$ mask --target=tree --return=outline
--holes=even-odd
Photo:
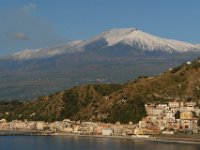
[[[197,123],[197,124],[200,128],[200,117]]]
[[[180,111],[178,110],[175,114],[175,119],[180,119]]]

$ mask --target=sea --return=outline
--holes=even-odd
[[[90,137],[62,136],[0,136],[0,150],[200,150],[200,144],[193,144],[171,143],[167,142],[147,141],[141,140],[125,139],[103,138]]]

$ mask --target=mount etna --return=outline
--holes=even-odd
[[[57,45],[53,47],[41,48],[34,50],[27,49],[8,56],[0,57],[0,96],[1,100],[10,99],[33,99],[40,95],[44,95],[68,88],[74,86],[87,83],[122,83],[140,76],[153,75],[161,74],[160,73],[169,68],[174,67],[184,62],[194,59],[200,55],[200,45],[162,38],[149,34],[135,28],[124,28],[120,29],[112,29],[87,40],[80,40],[72,41],[62,45]]]

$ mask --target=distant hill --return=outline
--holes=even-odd
[[[0,59],[0,99],[30,99],[35,98],[40,95],[45,95],[71,87],[84,84],[99,83],[122,83],[133,79],[143,75],[157,75],[169,68],[177,66],[186,61],[191,60],[200,55],[200,45],[179,41],[162,38],[144,32],[135,28],[123,28],[121,29],[113,29],[102,33],[90,39],[81,41],[73,41],[65,44],[47,48],[41,48],[34,50],[26,50],[4,57]]]
[[[43,120],[48,121],[62,120],[66,118],[73,120],[98,121],[111,122],[115,122],[119,121],[126,124],[128,121],[136,122],[146,115],[144,104],[150,102],[156,103],[170,101],[168,100],[200,101],[200,60],[199,58],[191,62],[187,62],[175,68],[166,71],[158,76],[142,76],[132,81],[122,84],[95,84],[78,86],[47,96],[42,96],[30,102],[21,102],[17,101],[13,102],[0,102],[0,118],[5,118],[9,120],[16,119]]]

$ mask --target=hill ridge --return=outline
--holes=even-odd
[[[97,121],[114,122],[119,121],[126,124],[128,121],[136,122],[146,115],[144,104],[150,102],[158,103],[172,100],[181,101],[200,101],[200,60],[199,58],[191,62],[185,63],[175,68],[166,71],[162,74],[158,76],[150,76],[152,77],[144,76],[123,84],[95,84],[78,86],[47,96],[38,97],[38,99],[33,101],[20,103],[21,102],[0,102],[0,118],[5,118],[8,120],[18,119],[39,120],[51,121],[62,120],[68,118],[72,120]]]

